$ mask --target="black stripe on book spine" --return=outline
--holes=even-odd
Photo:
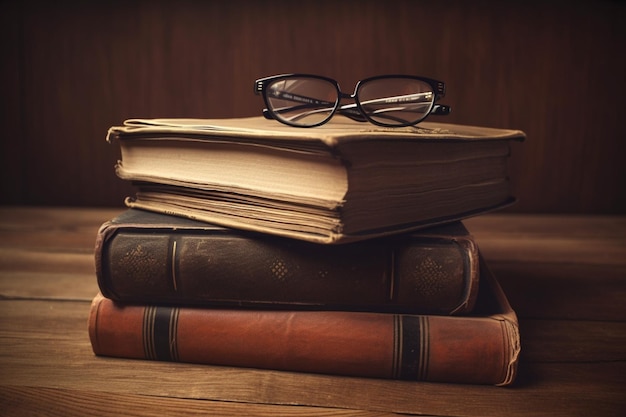
[[[178,323],[179,309],[175,308],[149,306],[144,309],[143,326],[143,342],[145,358],[153,360],[174,361],[178,361],[178,352],[176,340],[177,329]]]
[[[423,340],[425,335],[422,328],[423,320],[423,316],[402,316],[401,333],[401,352],[399,352],[401,356],[400,375],[400,379],[421,380],[424,376],[422,370],[426,367],[424,362],[428,359],[424,355],[424,342]]]
[[[155,315],[153,332],[155,359],[163,361],[171,361],[176,360],[175,355],[171,355],[176,349],[172,346],[175,342],[176,338],[175,338],[177,322],[177,309],[169,307],[155,307]]]

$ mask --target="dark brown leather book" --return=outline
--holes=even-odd
[[[462,383],[508,385],[515,379],[520,346],[517,318],[496,281],[483,267],[477,312],[470,317],[334,311],[298,311],[227,309],[131,305],[121,305],[98,294],[93,301],[89,318],[89,334],[94,353],[105,356],[182,362],[368,377]]]
[[[322,245],[291,239],[229,229],[183,218],[134,209],[129,209],[116,218],[103,224],[97,236],[95,254],[98,283],[104,296],[120,302],[189,305],[271,306],[275,308],[359,310],[427,314],[464,314],[470,312],[475,303],[478,286],[478,249],[473,239],[461,222],[430,228],[417,233],[338,245]]]
[[[415,126],[388,128],[353,121],[339,116],[319,128],[298,129],[259,117],[227,119],[132,119],[109,129],[107,139],[119,145],[121,157],[115,169],[118,176],[137,185],[137,193],[125,201],[128,206],[191,218],[225,226],[328,244],[341,243],[407,232],[491,211],[514,202],[507,171],[512,142],[525,139],[524,131],[427,122]]]

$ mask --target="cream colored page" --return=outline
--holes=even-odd
[[[163,178],[166,183],[171,180],[197,185],[201,185],[205,189],[226,189],[233,188],[241,190],[251,189],[266,195],[292,195],[299,198],[325,200],[337,202],[343,201],[348,187],[346,170],[338,159],[326,158],[310,155],[300,154],[294,159],[292,153],[276,152],[272,149],[248,145],[191,141],[168,142],[160,141],[138,141],[131,147],[122,147],[122,162],[117,173],[123,178],[131,178],[140,174],[149,178]]]

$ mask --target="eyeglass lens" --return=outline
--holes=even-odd
[[[356,99],[362,111],[372,122],[383,125],[394,126],[414,124],[424,119],[430,112],[434,104],[435,94],[430,84],[418,79],[399,77],[387,77],[374,79],[359,83],[356,92]],[[303,76],[294,76],[275,80],[267,86],[266,95],[268,106],[277,118],[286,123],[297,126],[314,126],[326,122],[331,116],[337,105],[340,94],[337,85],[327,80]]]
[[[334,84],[322,79],[303,77],[292,77],[281,79],[273,82],[267,86],[266,95],[269,107],[278,118],[290,124],[300,126],[311,126],[321,124],[331,116],[339,99],[339,93],[337,88]]]
[[[426,117],[431,110],[434,103],[435,94],[430,84],[420,80],[409,78],[381,78],[368,81],[358,86],[356,95],[362,110],[373,122],[385,125],[405,125],[417,123]]]

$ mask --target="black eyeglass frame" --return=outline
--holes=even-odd
[[[358,81],[352,94],[342,92],[337,81],[331,78],[313,74],[295,73],[270,76],[258,79],[254,82],[254,94],[262,96],[266,107],[263,111],[263,116],[267,119],[276,120],[289,126],[304,128],[320,126],[328,122],[338,112],[343,115],[359,122],[369,122],[375,125],[386,127],[404,127],[418,124],[431,115],[448,115],[451,111],[451,106],[435,103],[441,98],[445,96],[445,83],[440,81],[425,77],[402,74],[392,74],[369,77]],[[415,121],[399,123],[386,123],[380,122],[370,117],[367,112],[363,109],[358,97],[359,88],[366,83],[382,79],[410,79],[425,82],[431,87],[435,95],[430,108],[422,117]],[[274,82],[285,79],[298,78],[308,78],[326,81],[334,86],[337,92],[337,99],[330,114],[320,122],[309,125],[297,124],[283,118],[272,109],[267,96],[267,87]],[[351,99],[355,102],[341,106],[341,99]]]

